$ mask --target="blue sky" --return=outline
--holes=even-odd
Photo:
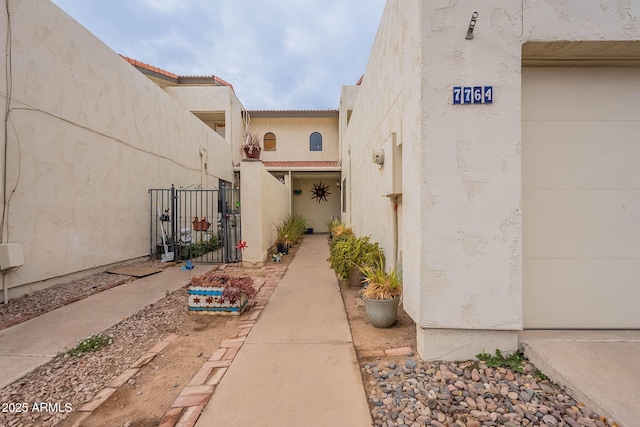
[[[240,100],[247,109],[337,109],[342,85],[354,85],[364,72],[386,0],[52,0],[55,4],[98,37],[115,52],[180,75],[216,75],[232,84]]]

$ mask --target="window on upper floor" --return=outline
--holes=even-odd
[[[322,136],[321,134],[317,132],[313,132],[310,136],[310,151],[322,151]]]
[[[269,132],[264,135],[263,140],[263,147],[265,151],[275,151],[276,149],[276,137],[274,133],[270,132]]]

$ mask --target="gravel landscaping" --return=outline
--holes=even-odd
[[[609,425],[605,420],[567,395],[557,386],[546,379],[539,379],[535,366],[523,361],[523,374],[506,368],[488,368],[483,362],[469,361],[460,363],[438,362],[428,363],[411,356],[395,361],[378,361],[368,363],[362,368],[368,381],[365,385],[375,426],[396,426],[469,427],[492,426],[509,427],[528,426],[551,427],[604,427]]]
[[[504,367],[487,367],[485,362],[471,361],[457,363],[443,362],[424,362],[410,352],[404,356],[367,357],[360,360],[364,387],[370,406],[374,426],[389,426],[476,427],[485,426],[509,427],[524,426],[555,427],[608,427],[606,420],[589,410],[547,379],[541,378],[533,365],[523,360],[523,374]],[[18,413],[0,412],[0,427],[59,426],[68,415],[66,409],[78,410],[150,348],[178,328],[186,313],[186,291],[184,287],[103,332],[113,337],[113,344],[95,353],[86,353],[78,357],[61,355],[10,385],[0,390],[0,403],[30,404],[28,412]],[[99,273],[70,283],[58,285],[11,301],[8,306],[0,305],[0,329],[132,279],[127,276]],[[59,404],[56,411],[34,412],[32,405],[40,402]],[[355,336],[363,332],[351,324],[355,343],[363,340]],[[386,341],[383,334],[375,340],[383,348]],[[140,265],[159,266],[157,262],[151,261]],[[394,334],[392,328],[384,333]]]

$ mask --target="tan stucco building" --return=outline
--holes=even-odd
[[[3,272],[4,288],[16,295],[76,274],[147,254],[148,228],[146,189],[168,185],[215,187],[223,182],[242,187],[243,231],[255,241],[243,255],[253,263],[263,262],[274,238],[272,222],[291,211],[306,215],[317,233],[331,216],[339,216],[361,235],[370,235],[384,247],[389,265],[404,271],[403,307],[416,322],[420,356],[426,359],[465,359],[493,349],[515,350],[518,331],[524,328],[640,328],[640,316],[635,306],[640,297],[640,177],[636,165],[640,150],[636,137],[640,131],[640,1],[520,0],[457,1],[388,0],[362,81],[343,88],[337,111],[246,111],[229,83],[216,77],[182,77],[117,55],[47,0],[11,1],[11,31],[6,57],[11,59],[10,76],[3,66],[3,97],[9,97],[7,135],[2,141],[5,209],[1,243],[21,243],[25,266]],[[260,163],[242,161],[239,149],[248,116],[252,130],[267,139]],[[328,184],[332,195],[322,204],[308,197],[312,184]]]
[[[425,359],[465,359],[496,348],[515,350],[518,330],[525,328],[639,328],[640,318],[635,306],[640,297],[637,280],[640,264],[640,178],[636,165],[640,150],[636,136],[640,128],[640,111],[635,104],[640,94],[640,2],[511,0],[482,2],[412,1],[388,1],[342,145],[343,176],[348,180],[350,202],[343,217],[362,235],[371,234],[404,270],[404,308],[417,323],[418,350]],[[386,160],[382,169],[371,161],[371,152],[383,148]],[[478,16],[470,39],[467,35],[474,12]]]

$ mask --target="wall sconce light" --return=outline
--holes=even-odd
[[[465,38],[469,40],[473,39],[473,33],[474,29],[478,16],[478,12],[473,12],[468,29],[468,31]]]
[[[384,150],[380,149],[375,149],[373,152],[373,162],[381,166],[384,164]]]

